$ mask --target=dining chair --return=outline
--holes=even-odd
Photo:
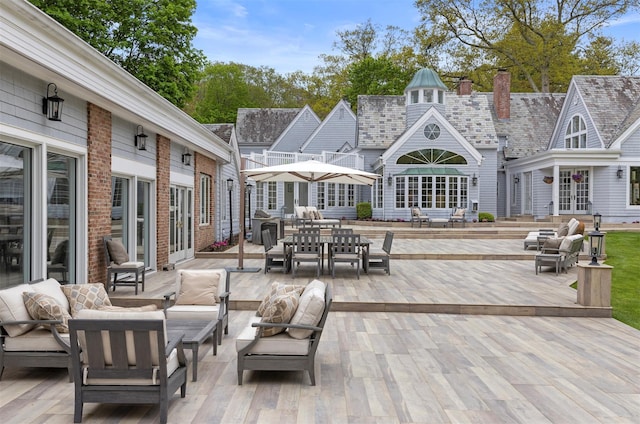
[[[390,231],[387,231],[383,243],[382,250],[373,250],[368,252],[366,260],[366,272],[372,268],[380,268],[384,270],[390,276],[390,255],[394,233]]]
[[[314,233],[300,232],[293,234],[292,255],[292,274],[295,279],[296,263],[299,268],[301,262],[316,262],[316,274],[319,278],[322,267],[322,245],[320,241],[320,232]]]
[[[138,295],[138,284],[141,284],[141,289],[144,293],[145,283],[145,266],[144,262],[132,261],[129,259],[129,255],[124,246],[119,240],[113,240],[111,236],[103,236],[104,243],[105,259],[107,267],[107,291],[111,286],[114,292],[117,286],[133,286],[135,289],[135,294]],[[118,281],[118,273],[134,273],[135,281]],[[141,282],[138,280],[141,276]],[[111,278],[113,274],[113,282]]]
[[[335,266],[336,262],[356,264],[357,276],[359,280],[361,255],[360,244],[360,234],[336,234],[332,236],[330,257],[329,258],[332,278],[335,278]]]
[[[285,246],[283,250],[275,249],[271,237],[269,229],[262,231],[262,239],[265,255],[264,273],[266,273],[273,268],[282,268],[283,273],[287,273],[291,267],[291,256],[292,248],[289,246]]]
[[[331,230],[331,234],[332,236],[338,234],[353,234],[353,228],[332,228]]]

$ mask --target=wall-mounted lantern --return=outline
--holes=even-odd
[[[146,141],[148,137],[143,131],[143,126],[138,124],[134,140],[135,145],[139,151],[140,149],[141,151],[146,150]]]
[[[49,120],[56,121],[61,121],[63,103],[64,99],[60,98],[57,94],[57,87],[55,83],[50,83],[47,85],[46,96],[42,100],[42,113],[46,115]],[[53,85],[53,95],[50,95],[50,89]]]

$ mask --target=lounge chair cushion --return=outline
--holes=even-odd
[[[129,261],[129,256],[127,251],[125,247],[121,241],[117,240],[107,240],[107,248],[112,261],[116,264],[119,265]]]
[[[38,327],[18,337],[9,337],[5,338],[4,351],[23,352],[23,351],[30,352],[54,352],[63,351],[62,348],[52,335],[51,331],[44,327]],[[60,334],[61,338],[69,344],[69,333],[64,334]]]
[[[325,283],[319,280],[312,280],[306,287],[303,293],[300,297],[299,305],[293,317],[291,319],[289,323],[315,326],[318,325],[323,313],[325,304],[324,302],[325,296]],[[297,339],[304,339],[309,337],[314,332],[311,330],[297,329],[289,328],[287,331],[290,336]]]
[[[561,250],[567,251],[570,247],[573,241],[577,239],[581,238],[584,236],[577,234],[573,235],[567,236],[563,238],[559,248]]]
[[[31,286],[35,292],[45,294],[52,297],[62,305],[65,310],[69,311],[70,306],[66,295],[61,289],[61,285],[55,278],[50,278],[44,281],[32,284]]]
[[[576,231],[580,222],[574,218],[573,218],[569,221],[568,225],[569,229],[568,230],[568,234],[566,235],[570,236],[576,234]]]
[[[546,249],[559,249],[560,245],[564,239],[565,238],[549,238],[544,241],[543,248]]]
[[[557,236],[559,237],[563,237],[567,235],[568,235],[569,227],[567,224],[561,224],[559,228],[558,227]]]
[[[293,291],[288,293],[274,296],[269,301],[263,312],[261,322],[268,323],[289,323],[295,312],[298,306],[300,297],[297,292]],[[262,334],[265,337],[272,336],[283,332],[286,328],[278,327],[265,327]]]
[[[200,273],[184,270],[181,274],[181,279],[180,291],[176,300],[176,305],[208,305],[212,306],[216,304],[219,299],[217,295],[220,282],[220,273]]]
[[[219,315],[219,304],[214,305],[174,305],[167,309],[167,319],[199,320],[204,320],[208,321],[217,320]]]
[[[251,352],[253,354],[293,355],[304,355],[308,354],[309,344],[308,340],[295,339],[285,332],[269,337],[263,337],[252,347]],[[252,323],[261,321],[260,317],[256,316],[251,318],[250,322],[244,328],[238,336],[236,340],[236,350],[239,351],[243,349],[256,338],[256,328],[251,326]]]
[[[98,309],[103,306],[110,306],[112,305],[103,284],[99,283],[91,283],[87,284],[71,285],[60,286],[69,301],[71,317],[76,317],[79,312],[84,309]]]
[[[24,304],[22,293],[34,291],[31,285],[24,283],[13,287],[0,290],[0,321],[26,321],[32,319]],[[3,326],[5,330],[10,337],[14,337],[19,336],[33,329],[36,326],[32,324],[21,324],[17,325],[7,325]],[[48,337],[51,337],[50,332]]]
[[[303,285],[299,285],[285,284],[278,282],[273,282],[269,292],[263,299],[257,310],[258,316],[263,316],[265,309],[269,304],[271,298],[278,295],[285,294],[292,292],[297,292],[299,296],[304,292],[305,286]]]
[[[23,300],[26,308],[32,318],[36,320],[60,320],[62,323],[54,325],[59,333],[69,333],[68,322],[71,317],[67,309],[62,306],[56,299],[46,294],[34,292],[23,292]]]

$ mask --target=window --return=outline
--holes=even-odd
[[[459,175],[427,175],[425,176],[405,176],[395,177],[396,185],[396,208],[406,208],[414,206],[418,206],[424,209],[447,209],[455,207],[466,207],[468,200],[468,177]]]
[[[355,205],[355,185],[351,184],[349,184],[345,187],[347,187],[347,202],[348,202],[347,206],[350,207],[354,207]]]
[[[429,103],[433,103],[433,90],[431,89],[425,89],[424,92],[424,102]]]
[[[426,125],[424,131],[424,135],[430,140],[434,140],[438,138],[440,134],[440,129],[438,125],[433,123]]]
[[[466,159],[454,152],[438,149],[423,149],[408,153],[398,158],[396,163],[405,165],[416,164],[448,164],[463,165],[467,164]]]
[[[582,149],[586,148],[586,140],[587,134],[586,129],[586,125],[584,121],[581,116],[575,114],[567,126],[565,137],[565,148],[570,149],[574,149],[578,148]]]
[[[629,169],[629,182],[630,186],[629,195],[629,204],[635,206],[640,206],[640,167],[636,166],[631,166]]]
[[[327,186],[327,203],[328,207],[335,207],[336,205],[336,193],[335,184],[333,183],[328,183]]]
[[[121,240],[124,245],[128,247],[129,237],[128,239],[129,221],[129,215],[128,215],[130,196],[129,195],[129,179],[121,177],[112,177],[112,198],[111,221],[111,234],[113,238]]]
[[[205,174],[201,174],[200,179],[200,225],[210,225],[211,196],[211,177]]]
[[[343,184],[338,184],[338,206],[340,207],[344,207],[345,205],[345,185]]]
[[[417,104],[419,100],[419,91],[417,90],[415,90],[410,92],[410,103],[413,104]]]
[[[318,183],[317,188],[317,207],[320,211],[321,210],[325,209],[325,183]]]
[[[373,199],[373,208],[382,208],[383,206],[383,199],[384,179],[382,178],[378,178],[374,184],[373,188],[374,192]]]
[[[256,185],[256,209],[264,209],[264,183],[262,182],[257,182]]]
[[[442,90],[438,90],[438,103],[443,104],[444,104],[444,91]]]
[[[267,208],[270,210],[275,210],[277,207],[277,183],[275,182],[268,182],[268,191]]]

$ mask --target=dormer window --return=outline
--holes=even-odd
[[[415,90],[410,92],[410,103],[413,104],[417,104],[419,101],[419,91],[417,90]]]
[[[437,90],[438,96],[438,103],[440,104],[444,104],[444,91],[442,90]]]
[[[567,126],[565,136],[565,149],[582,149],[586,148],[586,143],[587,133],[585,121],[578,115],[574,115],[571,120]]]
[[[424,102],[429,103],[433,103],[433,89],[425,89],[424,92]]]

